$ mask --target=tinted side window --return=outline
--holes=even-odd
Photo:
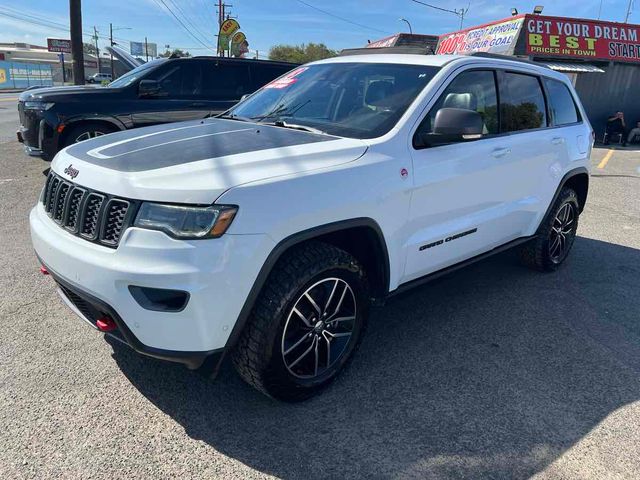
[[[247,64],[238,64],[212,61],[202,63],[203,73],[203,96],[210,100],[239,100],[243,95],[252,91],[249,81],[249,73]]]
[[[198,66],[191,62],[174,63],[167,68],[162,68],[148,76],[149,79],[154,79],[158,81],[162,90],[171,98],[192,98],[198,96],[202,89],[202,78]]]
[[[502,132],[508,132],[539,128],[547,126],[545,102],[541,86],[537,77],[524,74],[505,72],[504,77],[505,92],[501,90],[501,114]]]
[[[273,65],[257,64],[250,64],[251,76],[251,80],[253,91],[257,90],[268,83],[289,71],[292,68]]]
[[[548,92],[549,108],[551,116],[555,125],[565,125],[578,122],[579,118],[577,107],[569,90],[566,85],[559,81],[544,78],[544,82]]]
[[[442,108],[460,108],[479,112],[484,122],[484,135],[498,133],[498,119],[496,85],[494,72],[489,70],[475,70],[461,73],[451,82],[421,123],[416,133],[425,134],[432,133],[436,114]]]

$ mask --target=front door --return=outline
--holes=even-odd
[[[426,147],[415,141],[411,148],[413,164],[414,180],[410,211],[410,221],[405,270],[403,282],[409,281],[480,254],[520,236],[523,220],[517,203],[521,194],[513,184],[513,164],[517,161],[510,147],[509,135],[500,135],[497,86],[497,72],[487,69],[462,71],[447,87],[419,125],[415,138],[424,133],[431,135],[436,113],[441,108],[469,109],[479,113],[483,121],[483,133],[479,139],[454,141],[443,145],[436,140]]]
[[[132,113],[132,120],[135,127],[147,126],[156,124],[199,119],[206,117],[210,112],[210,106],[202,97],[203,82],[201,69],[197,62],[190,61],[176,61],[156,71],[144,79],[152,79],[158,81],[161,90],[158,95],[138,98],[135,102],[135,107]]]

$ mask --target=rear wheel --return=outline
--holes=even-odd
[[[258,300],[247,325],[233,353],[233,363],[243,379],[269,396],[286,401],[301,401],[317,393],[331,383],[350,360],[360,341],[365,327],[369,306],[367,282],[363,269],[351,255],[333,246],[317,242],[296,248],[285,256],[274,269]]]
[[[524,246],[521,251],[521,258],[526,265],[542,271],[554,271],[565,261],[573,245],[577,231],[579,215],[579,203],[575,191],[569,188],[563,188],[547,218],[543,222],[540,227],[536,238]]]

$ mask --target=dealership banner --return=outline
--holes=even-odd
[[[0,90],[4,88],[26,88],[30,86],[53,86],[52,70],[50,65],[32,64],[3,61],[0,61]]]
[[[512,54],[524,21],[525,16],[523,15],[501,20],[491,23],[442,35],[440,36],[436,54],[470,54],[476,52],[483,52],[507,55]]]
[[[640,26],[629,24],[566,18],[527,15],[525,23],[526,41],[526,53],[530,55],[584,58],[633,62],[640,62]]]

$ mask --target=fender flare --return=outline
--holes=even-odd
[[[311,228],[291,235],[280,241],[272,250],[263,264],[244,303],[224,348],[226,355],[236,343],[245,326],[253,307],[271,272],[278,261],[287,250],[297,244],[308,241],[326,234],[357,227],[369,227],[376,233],[380,247],[380,254],[384,255],[383,270],[383,281],[388,291],[390,272],[388,249],[381,229],[376,221],[368,217],[361,217],[331,223]]]
[[[549,215],[561,191],[566,184],[568,180],[575,176],[585,174],[589,177],[589,172],[587,168],[582,166],[583,167],[578,167],[568,171],[562,178],[547,208],[544,215],[541,220],[536,231],[537,232],[542,224]]]
[[[117,131],[127,130],[128,128],[124,122],[115,117],[106,115],[97,115],[85,114],[67,118],[59,124],[65,126],[65,129],[59,134],[57,128],[54,130],[56,133],[56,151],[60,146],[60,141],[66,132],[66,130],[72,128],[78,124],[78,123],[96,121],[108,123],[117,129]]]
[[[108,115],[86,114],[70,117],[64,120],[64,124],[66,128],[73,126],[79,122],[84,122],[99,121],[108,123],[115,127],[119,130],[126,130],[127,128],[124,122],[123,122],[116,117]]]

